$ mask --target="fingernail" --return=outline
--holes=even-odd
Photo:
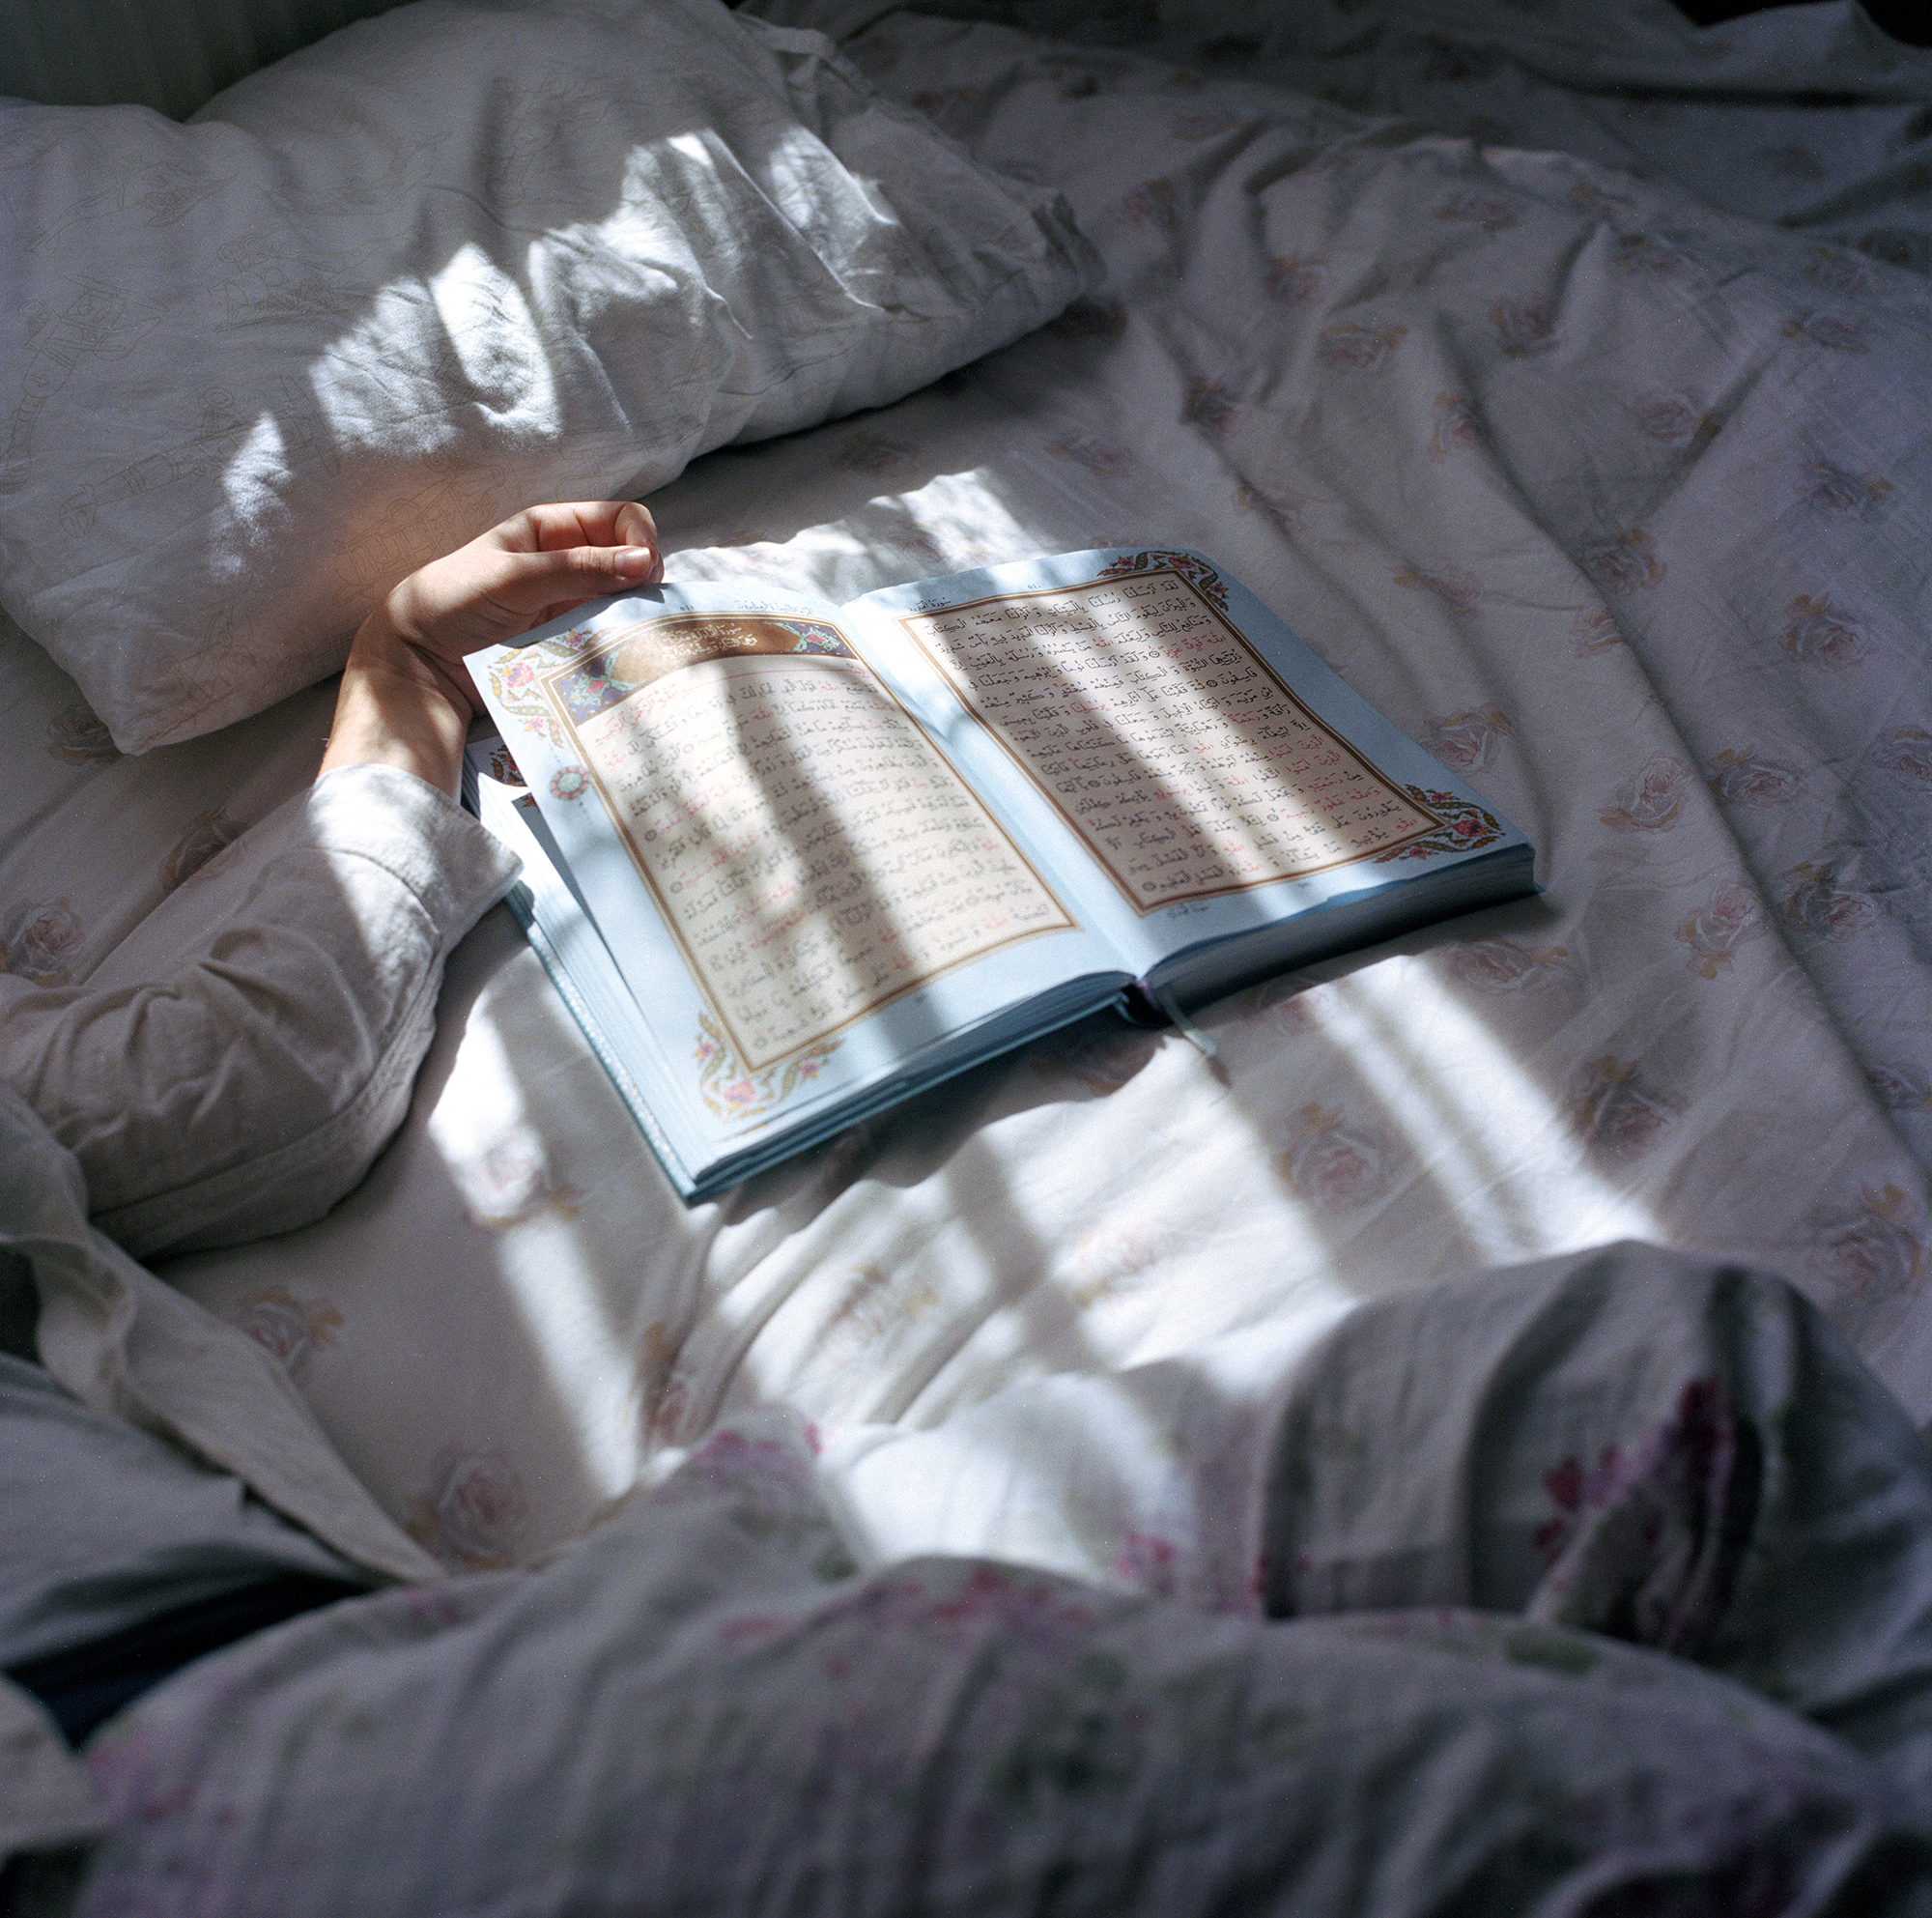
[[[655,555],[651,549],[639,547],[620,548],[614,555],[613,564],[616,572],[625,577],[641,577],[648,574],[655,562]]]

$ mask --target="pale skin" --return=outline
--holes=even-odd
[[[647,509],[631,501],[535,505],[407,577],[367,615],[353,642],[320,774],[355,764],[385,764],[410,772],[453,797],[458,788],[464,742],[470,725],[483,711],[465,660],[485,646],[514,643],[534,627],[590,599],[656,582],[664,572],[655,524]]]

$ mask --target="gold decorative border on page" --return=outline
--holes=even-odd
[[[1463,853],[1478,849],[1507,836],[1500,822],[1478,804],[1451,792],[1410,786],[1403,788],[1420,808],[1439,816],[1441,828],[1425,838],[1366,855],[1373,863],[1381,864],[1406,859],[1422,859],[1439,853]]]
[[[1090,580],[1005,593],[898,616],[898,624],[1033,787],[1056,812],[1134,910],[1143,916],[1186,902],[1230,896],[1355,863],[1380,863],[1417,847],[1412,856],[1468,848],[1422,788],[1399,787],[1360,751],[1309,709],[1232,621],[1227,587],[1211,565],[1192,554],[1150,550],[1114,560]],[[1232,877],[1147,901],[1096,835],[1056,790],[1029,754],[975,697],[970,680],[948,663],[919,630],[924,622],[982,607],[1081,595],[1097,587],[1127,583],[1160,573],[1171,575],[1193,597],[1226,643],[1232,642],[1278,695],[1323,742],[1341,755],[1385,797],[1417,819],[1412,828],[1389,844],[1293,867],[1251,879]]]
[[[812,1082],[843,1041],[838,1037],[817,1040],[804,1050],[761,1070],[749,1067],[738,1057],[723,1025],[709,1014],[699,1013],[698,1037],[692,1055],[699,1067],[699,1092],[707,1106],[718,1115],[737,1119],[754,1118],[781,1103],[800,1088]]]
[[[695,1051],[700,1070],[700,1093],[715,1112],[751,1117],[809,1084],[850,1027],[947,974],[1031,939],[1079,928],[1054,889],[913,715],[829,621],[747,614],[670,614],[595,635],[593,644],[537,667],[526,691],[547,701],[548,732],[559,749],[580,752],[587,778],[685,962],[693,986],[708,1005]],[[631,829],[625,806],[608,783],[578,729],[579,721],[622,703],[644,686],[689,664],[736,661],[781,670],[808,666],[855,674],[902,720],[906,734],[957,787],[983,827],[1036,889],[1051,920],[1003,934],[887,986],[866,1003],[775,1053],[760,1057],[691,943]]]

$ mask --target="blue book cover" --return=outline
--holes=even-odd
[[[1358,698],[1257,599],[1194,552],[1102,550],[1032,560],[872,592],[844,605],[724,583],[655,587],[597,603],[471,664],[504,743],[472,751],[477,807],[526,861],[517,906],[539,952],[683,1195],[705,1197],[950,1074],[1131,994],[1177,1016],[1257,977],[1534,889],[1531,846],[1469,789]]]

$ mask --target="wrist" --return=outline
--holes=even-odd
[[[397,637],[374,631],[374,618],[358,633],[341,680],[334,719],[319,772],[358,764],[387,764],[412,773],[452,797],[458,788],[462,751],[475,707],[466,689],[460,693],[441,667]]]

